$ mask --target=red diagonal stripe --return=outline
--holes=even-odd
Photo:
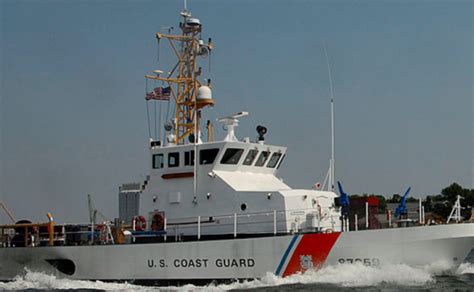
[[[287,276],[299,272],[303,272],[306,270],[302,266],[300,256],[311,256],[312,262],[315,269],[319,268],[325,261],[329,253],[334,245],[340,234],[340,232],[335,233],[315,234],[305,234],[302,238],[295,250],[288,264],[283,276]]]

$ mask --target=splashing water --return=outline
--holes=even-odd
[[[25,275],[15,277],[13,281],[4,283],[0,283],[0,290],[13,290],[36,289],[89,289],[112,290],[142,290],[147,287],[138,286],[125,283],[106,283],[99,281],[87,281],[79,280],[61,279],[49,274],[38,272],[34,272],[27,270]]]
[[[456,273],[461,275],[466,274],[473,274],[474,276],[474,264],[472,263],[464,263],[460,265],[456,271]]]
[[[372,287],[386,284],[407,287],[413,286],[418,287],[435,282],[434,275],[446,272],[450,267],[444,264],[432,265],[419,268],[415,268],[402,264],[377,267],[368,267],[361,264],[342,264],[326,267],[316,271],[311,271],[282,278],[268,272],[263,278],[257,280],[237,282],[229,284],[201,286],[187,285],[179,287],[151,287],[135,285],[128,283],[107,283],[99,281],[92,281],[61,279],[44,273],[27,271],[25,275],[17,276],[12,282],[0,283],[0,290],[7,289],[17,290],[22,289],[86,289],[144,291],[142,290],[155,291],[161,290],[186,291],[194,290],[219,291],[238,289],[249,289],[294,284],[330,284],[342,287]],[[474,272],[474,265],[468,263],[462,265],[456,270],[456,274],[468,274]]]
[[[332,284],[336,286],[349,287],[358,287],[377,286],[383,284],[391,284],[401,286],[421,286],[434,281],[432,274],[425,270],[411,267],[403,264],[397,265],[389,265],[377,268],[375,267],[368,267],[361,264],[343,264],[341,265],[329,266],[316,271],[311,271],[301,274],[297,274],[284,278],[278,277],[268,272],[266,276],[259,280],[216,286],[216,290],[243,289],[276,286],[292,284]]]

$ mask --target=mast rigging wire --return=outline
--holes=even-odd
[[[158,140],[161,141],[162,141],[162,104],[160,101],[159,108],[159,121],[158,125],[159,129],[159,135]],[[163,82],[161,82],[161,86],[163,89]]]
[[[159,68],[160,60],[160,40],[161,39],[157,38],[157,62]]]
[[[148,129],[149,139],[151,139],[151,133],[150,118],[148,102],[145,98],[146,109],[147,115],[147,121]],[[145,77],[145,87],[146,91],[144,92],[148,93],[148,87],[147,85],[148,81]]]
[[[154,103],[154,124],[155,122],[154,128],[155,140],[157,140],[158,133],[157,124],[157,101],[152,102]],[[156,82],[154,84],[156,87]]]
[[[168,99],[167,104],[166,119],[166,121],[168,121],[169,115],[170,103],[170,99],[172,98]]]

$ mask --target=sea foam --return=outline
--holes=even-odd
[[[285,285],[294,284],[331,284],[335,286],[350,287],[364,287],[377,286],[383,284],[389,284],[399,286],[422,286],[428,283],[434,282],[433,275],[427,270],[420,268],[415,268],[405,265],[388,265],[381,267],[368,267],[361,264],[340,264],[342,265],[329,266],[316,271],[308,271],[305,273],[292,275],[284,278],[275,276],[274,274],[268,273],[261,279],[252,281],[215,286],[216,290],[244,289]]]
[[[43,289],[47,290],[54,289],[87,289],[110,290],[142,290],[147,287],[138,286],[126,283],[107,283],[99,281],[94,281],[74,280],[58,278],[56,276],[44,273],[26,270],[26,274],[17,276],[10,282],[0,283],[0,290],[13,290],[36,289]]]
[[[236,289],[247,289],[296,284],[327,284],[342,287],[374,287],[382,285],[387,285],[403,287],[417,287],[436,282],[435,276],[444,273],[452,273],[452,267],[443,263],[415,268],[404,264],[386,265],[379,267],[370,267],[359,264],[341,264],[325,267],[316,271],[309,271],[282,278],[268,272],[262,279],[227,284],[200,286],[188,285],[177,287],[155,287],[134,285],[129,283],[109,283],[98,281],[73,280],[58,278],[56,276],[38,272],[28,271],[22,276],[17,276],[12,282],[0,283],[0,290],[47,289],[87,289],[133,291],[143,290],[152,291],[188,291],[192,290],[221,291]],[[456,268],[454,274],[469,274],[474,273],[474,264],[466,263]]]
[[[472,263],[464,263],[460,265],[456,271],[457,274],[474,274],[474,264]]]

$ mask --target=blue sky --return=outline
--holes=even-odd
[[[350,193],[373,193],[385,195],[402,192],[410,185],[415,196],[437,193],[455,180],[467,188],[473,186],[473,1],[188,1],[189,10],[204,23],[205,38],[212,37],[215,47],[212,57],[212,72],[206,75],[212,79],[216,107],[206,113],[209,120],[246,109],[251,115],[242,119],[236,135],[255,137],[255,126],[260,123],[268,127],[267,143],[289,146],[289,154],[280,174],[292,187],[307,188],[324,178],[330,153],[329,108],[329,84],[322,42],[326,42],[332,68],[336,109],[336,174]],[[1,15],[0,160],[0,198],[21,218],[44,219],[46,211],[52,211],[60,221],[87,220],[87,193],[93,194],[96,206],[110,218],[117,216],[119,183],[141,180],[147,175],[149,163],[143,75],[157,68],[155,32],[168,25],[177,27],[182,1],[4,1],[0,2]],[[172,55],[162,49],[161,65],[172,64],[164,60]],[[7,221],[1,213],[0,222]]]

